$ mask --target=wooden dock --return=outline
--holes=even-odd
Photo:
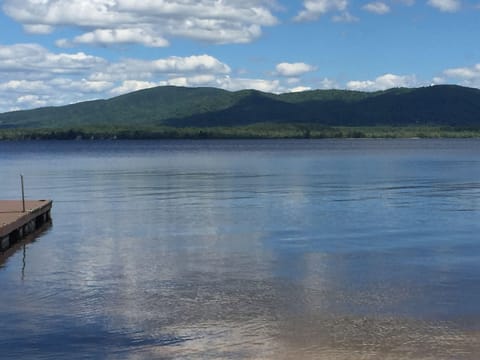
[[[0,200],[0,251],[4,252],[14,244],[41,227],[51,220],[50,213],[52,206],[52,200],[25,200],[25,211],[23,211],[23,205],[22,201],[12,200]]]

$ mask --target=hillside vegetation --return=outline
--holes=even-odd
[[[108,99],[84,102],[65,106],[11,112],[0,114],[0,133],[9,134],[49,134],[75,132],[97,134],[137,133],[138,137],[149,137],[148,133],[176,134],[189,133],[185,129],[195,128],[197,133],[222,133],[211,129],[223,129],[223,133],[235,133],[227,128],[261,129],[300,129],[309,136],[319,129],[346,127],[354,128],[397,127],[434,127],[457,131],[461,129],[475,132],[480,126],[480,90],[452,85],[440,85],[420,88],[399,88],[375,92],[365,92],[341,90],[315,90],[296,93],[274,94],[251,90],[232,92],[215,88],[191,88],[167,86],[147,89]]]

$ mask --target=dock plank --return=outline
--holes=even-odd
[[[34,220],[39,216],[50,211],[52,204],[52,200],[25,200],[25,212],[22,211],[22,201],[16,200],[0,200],[0,238],[4,237],[25,225]]]

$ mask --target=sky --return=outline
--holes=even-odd
[[[480,0],[385,0],[375,1],[333,0],[38,0],[0,0],[0,112],[68,104],[88,100],[109,98],[133,91],[155,86],[168,85],[195,87],[210,86],[231,90],[250,89],[279,93],[316,89],[343,89],[373,91],[397,87],[416,87],[437,84],[454,84],[480,88]]]

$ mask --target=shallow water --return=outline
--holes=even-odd
[[[148,359],[152,358],[379,359],[478,359],[480,343],[480,140],[284,140],[280,141],[230,141],[0,142],[0,198],[19,198],[18,173],[24,173],[28,198],[53,198],[53,225],[32,243],[0,263],[0,334],[1,358],[47,359],[72,358]]]

